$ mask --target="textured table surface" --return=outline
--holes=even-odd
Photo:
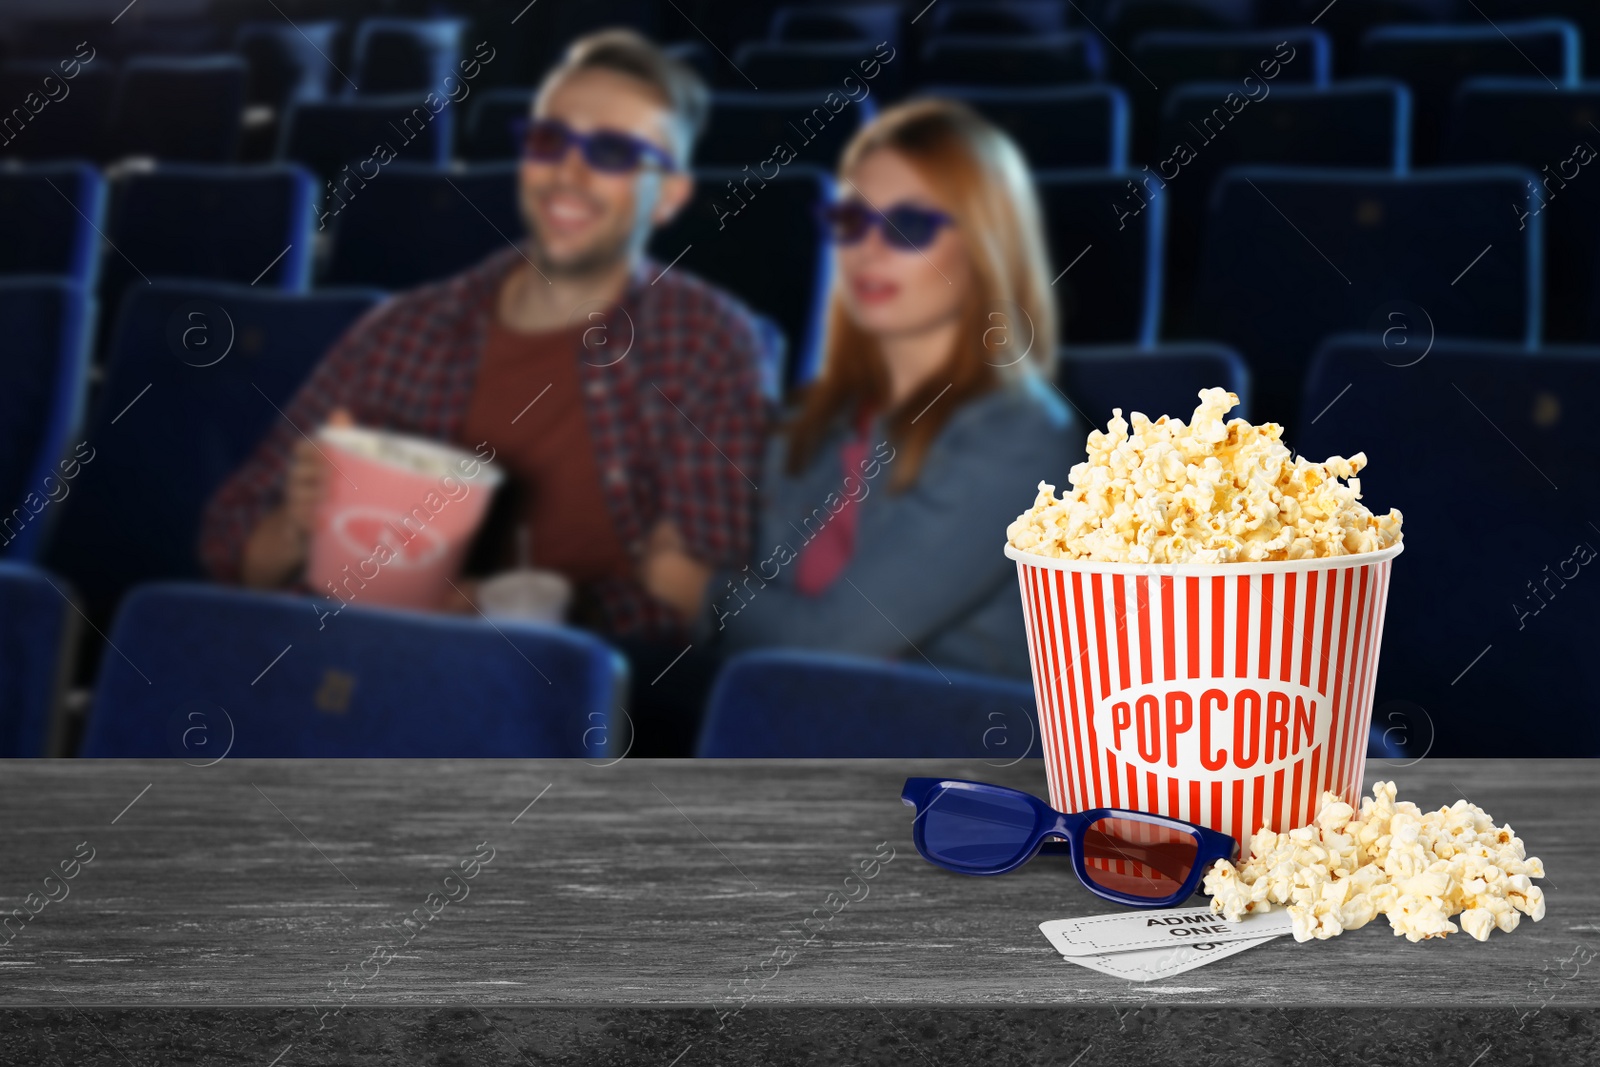
[[[1038,760],[1007,767],[955,761],[624,761],[610,766],[573,761],[227,761],[205,768],[172,761],[9,761],[0,766],[1,910],[11,913],[59,862],[87,855],[65,898],[48,904],[0,946],[0,1006],[217,1006],[540,1005],[721,1007],[846,1005],[997,1006],[1149,1003],[1227,1006],[1324,1005],[1501,1009],[1545,1001],[1568,1008],[1600,1005],[1599,964],[1562,963],[1577,945],[1600,947],[1600,864],[1593,837],[1600,782],[1593,761],[1425,761],[1408,767],[1369,761],[1366,779],[1395,778],[1401,797],[1430,808],[1465,795],[1517,830],[1547,867],[1548,917],[1481,944],[1464,935],[1413,945],[1378,922],[1327,942],[1277,941],[1163,982],[1136,985],[1063,962],[1036,928],[1042,920],[1117,910],[1083,891],[1063,862],[1046,857],[999,879],[959,877],[924,864],[913,850],[899,788],[907,774],[951,774],[1045,791]],[[494,852],[471,880],[443,882],[453,866]],[[874,856],[892,856],[863,881],[844,881]],[[432,921],[404,926],[415,908]]]

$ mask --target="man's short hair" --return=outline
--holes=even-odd
[[[625,75],[643,83],[671,111],[676,129],[678,163],[687,167],[693,145],[705,127],[710,107],[710,94],[705,82],[691,66],[664,51],[657,45],[633,30],[618,28],[600,31],[578,38],[569,47],[560,63],[546,75],[537,95],[542,96],[561,79],[584,70],[605,70]]]

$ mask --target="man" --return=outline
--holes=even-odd
[[[695,74],[632,31],[612,30],[579,39],[535,96],[519,177],[519,197],[529,239],[456,277],[392,298],[355,325],[317,367],[253,457],[222,486],[206,510],[201,557],[216,578],[262,588],[293,585],[304,567],[311,521],[331,473],[311,439],[325,422],[362,424],[453,441],[506,468],[522,529],[522,562],[564,573],[579,591],[579,616],[610,635],[650,640],[674,636],[697,609],[712,567],[742,565],[748,544],[751,488],[743,472],[758,469],[764,418],[757,336],[750,314],[734,300],[691,276],[648,260],[643,251],[651,230],[671,219],[692,194],[689,154],[708,110],[708,92]],[[672,579],[647,594],[637,576],[647,553]]]

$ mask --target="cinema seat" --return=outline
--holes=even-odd
[[[774,42],[899,42],[902,6],[894,3],[787,5],[774,10],[769,31],[769,39]]]
[[[235,48],[246,60],[249,70],[246,93],[246,102],[280,111],[290,104],[321,99],[325,96],[330,79],[343,83],[328,57],[333,54],[340,23],[333,21],[287,23],[278,22],[247,22],[240,26],[235,37]]]
[[[1265,72],[1272,76],[1264,79],[1278,85],[1290,83],[1328,84],[1331,71],[1331,46],[1326,34],[1316,28],[1281,28],[1245,31],[1154,31],[1141,34],[1131,44],[1130,57],[1159,86],[1178,88],[1185,82],[1240,81],[1250,75],[1261,81]],[[1286,44],[1289,48],[1280,55],[1279,44]],[[1264,71],[1261,64],[1271,62]]]
[[[39,276],[0,277],[0,325],[4,331],[4,358],[0,360],[0,558],[33,561],[46,531],[60,518],[61,502],[73,489],[60,464],[69,461],[79,431],[88,383],[88,353],[94,304],[82,288],[67,278]]]
[[[240,141],[247,70],[244,60],[231,54],[199,57],[133,57],[120,70],[107,131],[109,157],[142,156],[167,161],[226,162],[235,158]]]
[[[1058,33],[1068,29],[1070,20],[1065,0],[947,0],[928,10],[928,32],[937,36],[960,35],[980,35],[1013,36]]]
[[[1521,211],[1537,211],[1546,220],[1545,337],[1549,341],[1600,340],[1600,309],[1592,303],[1600,277],[1600,180],[1591,181],[1600,171],[1597,161],[1578,165],[1574,150],[1579,144],[1600,149],[1600,135],[1593,124],[1600,123],[1600,81],[1553,88],[1540,78],[1470,79],[1456,92],[1446,133],[1443,161],[1450,164],[1517,163],[1532,169],[1539,183],[1533,201],[1522,204]]]
[[[1436,339],[1429,351],[1385,346],[1381,329],[1330,338],[1312,362],[1298,422],[1289,426],[1295,449],[1314,458],[1365,451],[1369,463],[1360,476],[1363,502],[1375,511],[1402,510],[1405,550],[1393,566],[1377,685],[1376,722],[1388,706],[1408,709],[1408,755],[1453,756],[1591,756],[1600,754],[1600,722],[1592,713],[1595,689],[1587,664],[1600,634],[1591,600],[1600,539],[1592,503],[1600,489],[1600,451],[1591,428],[1594,399],[1600,395],[1600,350]],[[1503,551],[1485,551],[1481,538],[1465,533],[1473,514],[1491,517],[1484,527]]]
[[[65,662],[77,628],[77,616],[69,602],[71,587],[61,578],[30,566],[0,561],[0,759],[52,756],[58,702],[68,673]]]
[[[443,79],[452,76],[459,80],[462,72],[458,68],[466,22],[459,19],[417,19],[373,17],[363,19],[358,26],[352,51],[352,78],[356,87],[344,86],[345,93],[370,95],[390,93],[424,94],[431,91],[443,96],[448,90]]]
[[[728,80],[729,86],[764,91],[802,90],[811,92],[820,100],[828,91],[843,91],[847,76],[875,95],[875,102],[897,99],[905,86],[909,56],[906,49],[891,44],[849,42],[748,42],[735,49],[731,60],[737,74]]]
[[[1100,38],[1086,33],[1066,32],[1005,39],[976,34],[930,38],[921,51],[921,79],[924,84],[951,84],[985,86],[1051,85],[1098,80],[1105,70]]]
[[[1107,83],[1029,88],[991,88],[968,86],[926,86],[924,95],[962,100],[1006,131],[1022,149],[1032,169],[1070,168],[1122,169],[1127,163],[1130,113],[1127,94],[1120,88]]]
[[[302,163],[322,180],[336,179],[334,191],[324,190],[324,197],[359,189],[397,162],[443,166],[448,160],[457,108],[453,105],[443,106],[436,115],[430,112],[419,95],[403,94],[308,102],[293,105],[287,113],[278,148],[278,159]],[[390,151],[395,157],[389,162],[383,162]]]
[[[665,268],[675,263],[736,294],[755,311],[775,319],[789,339],[791,384],[809,380],[820,358],[824,305],[831,278],[831,260],[815,219],[814,206],[832,196],[833,180],[821,169],[794,162],[764,185],[749,172],[727,168],[697,168],[694,197],[677,216],[653,235],[648,251]]]
[[[1048,171],[1036,173],[1036,183],[1044,214],[1053,274],[1051,285],[1061,319],[1061,337],[1067,345],[1152,344],[1159,335],[1166,200],[1160,189],[1143,185],[1141,172]]]
[[[1592,47],[1600,40],[1600,7],[1589,0],[1540,0],[1532,9],[1542,17],[1563,19],[1577,26],[1584,41]],[[1514,21],[1529,16],[1530,6],[1526,0],[1473,0],[1485,17],[1499,23]]]
[[[513,124],[528,117],[535,90],[532,86],[504,88],[486,88],[475,93],[467,105],[466,120],[457,126],[456,157],[468,161],[506,161],[518,159],[522,148],[514,141]]]
[[[101,235],[105,211],[105,186],[98,170],[81,163],[52,163],[0,169],[0,221],[7,238],[0,241],[0,276],[20,274],[63,275],[91,292],[99,274]]]
[[[1484,76],[1535,77],[1563,87],[1576,87],[1581,76],[1579,35],[1574,25],[1560,20],[1538,19],[1498,24],[1481,23],[1458,26],[1381,26],[1371,30],[1362,38],[1359,63],[1363,74],[1406,81],[1415,95],[1412,153],[1416,164],[1425,165],[1437,162],[1450,102],[1455,90],[1468,78]]]
[[[1023,758],[1042,756],[1031,684],[954,671],[825,653],[773,650],[743,653],[730,659],[720,672],[710,697],[696,755],[719,758],[979,758],[998,768]]]
[[[517,206],[516,163],[484,164],[445,171],[429,167],[395,163],[386,167],[381,179],[356,192],[328,221],[332,229],[332,244],[323,283],[330,285],[367,285],[388,289],[403,289],[454,274],[519,241],[524,233]]]
[[[98,58],[86,66],[79,63],[75,77],[64,79],[60,61],[14,61],[0,65],[0,99],[9,102],[7,111],[0,113],[0,158],[28,160],[99,160],[102,155],[115,82],[115,71],[106,59]],[[45,101],[36,114],[23,103],[30,93]]]
[[[199,517],[211,493],[253,450],[307,374],[346,328],[380,299],[373,291],[328,291],[295,295],[252,286],[157,280],[132,289],[117,318],[99,395],[85,437],[93,450],[60,507],[59,523],[47,545],[46,564],[75,582],[89,614],[103,626],[118,595],[135,582],[202,576],[197,556]]]
[[[1154,30],[1242,30],[1251,26],[1254,4],[1253,0],[1109,0],[1097,22],[1112,39],[1119,42],[1131,42],[1140,34]]]
[[[1125,80],[1136,106],[1134,142],[1139,160],[1159,159],[1158,151],[1167,146],[1156,138],[1164,104],[1191,87],[1187,83],[1230,83],[1216,98],[1219,103],[1227,92],[1250,94],[1269,102],[1278,89],[1293,85],[1327,86],[1331,67],[1331,45],[1326,34],[1315,28],[1286,27],[1263,30],[1229,30],[1154,31],[1140,34],[1128,47],[1129,59],[1136,70]]]
[[[714,93],[709,125],[695,152],[696,166],[746,168],[759,173],[759,164],[773,155],[776,145],[789,146],[795,160],[830,170],[836,166],[846,144],[856,131],[871,118],[874,108],[870,94],[854,102],[841,92],[832,97],[811,92],[729,91]]]
[[[1168,178],[1167,304],[1173,330],[1187,334],[1192,327],[1181,317],[1191,304],[1198,275],[1202,232],[1208,202],[1219,174],[1228,167],[1243,164],[1280,164],[1377,169],[1404,174],[1409,161],[1410,93],[1402,83],[1384,81],[1351,81],[1325,87],[1303,84],[1278,84],[1259,101],[1227,96],[1240,90],[1237,81],[1177,85],[1168,92],[1152,159],[1152,171]]]
[[[1420,331],[1425,320],[1435,335],[1474,336],[1526,344],[1540,336],[1542,229],[1536,217],[1522,230],[1510,206],[1524,196],[1531,173],[1512,167],[1438,169],[1405,175],[1353,170],[1247,167],[1226,171],[1219,180],[1208,214],[1193,321],[1196,335],[1228,343],[1243,353],[1254,375],[1256,418],[1288,423],[1297,409],[1305,367],[1323,335],[1362,328],[1396,310],[1407,311]]]
[[[1225,346],[1200,342],[1170,342],[1148,347],[1126,346],[1062,347],[1057,364],[1057,384],[1089,428],[1104,428],[1116,407],[1121,409],[1125,419],[1137,410],[1153,420],[1165,415],[1189,420],[1202,389],[1220,387],[1236,394],[1241,402],[1227,417],[1248,419],[1251,415],[1250,373],[1241,356]]]
[[[109,637],[80,754],[85,757],[174,757],[192,763],[223,758],[535,758],[622,755],[626,732],[615,718],[627,671],[619,654],[583,631],[520,622],[345,606],[332,598],[249,592],[208,585],[160,582],[134,590],[123,603]]]
[[[100,294],[103,306],[114,313],[129,285],[160,277],[200,279],[252,285],[292,292],[309,288],[317,197],[313,177],[301,167],[287,164],[238,166],[173,164],[122,174],[110,183],[106,235],[116,250],[104,266]]]

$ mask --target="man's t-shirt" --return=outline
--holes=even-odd
[[[495,322],[490,325],[477,378],[462,425],[461,440],[489,443],[511,482],[500,491],[510,493],[519,513],[509,517],[515,526],[525,530],[530,565],[560,572],[577,586],[608,578],[626,578],[632,573],[632,564],[607,505],[581,392],[578,365],[583,327],[535,334],[520,333]],[[519,562],[502,556],[501,567]]]

